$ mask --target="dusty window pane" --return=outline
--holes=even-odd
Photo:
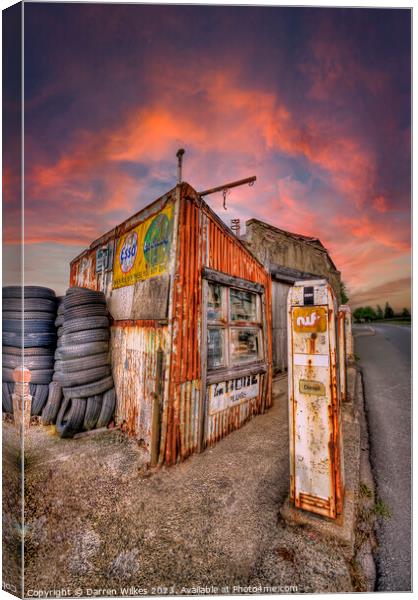
[[[211,321],[217,320],[221,320],[223,315],[222,306],[222,289],[220,285],[212,283],[209,283],[208,286],[207,318]]]
[[[224,330],[219,328],[220,329],[214,329],[212,328],[208,330],[208,344],[207,355],[208,369],[218,367],[224,365]]]
[[[235,328],[231,330],[231,354],[232,362],[237,363],[255,360],[259,359],[259,349],[258,330],[241,329]]]
[[[256,294],[247,291],[230,288],[230,303],[231,321],[248,321],[255,322],[257,319],[257,315],[256,304],[257,298]]]

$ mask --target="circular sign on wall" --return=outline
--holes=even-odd
[[[132,268],[134,264],[137,253],[138,243],[138,236],[136,230],[127,235],[121,249],[119,257],[120,266],[123,273],[129,272]]]
[[[144,255],[147,262],[151,267],[159,265],[165,262],[168,258],[171,232],[171,221],[166,214],[160,214],[154,218],[149,227],[145,236],[144,243]]]

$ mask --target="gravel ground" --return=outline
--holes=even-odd
[[[352,591],[348,566],[335,544],[302,527],[286,525],[279,517],[279,509],[288,492],[288,440],[286,379],[275,381],[275,406],[267,413],[257,417],[210,449],[174,467],[145,473],[140,448],[118,431],[77,440],[59,440],[50,429],[33,427],[26,444],[25,509],[26,513],[25,576],[26,595],[31,590],[67,590],[76,595],[87,595],[89,589],[101,590],[100,595],[121,595],[121,589],[134,586],[124,594],[139,595],[143,589],[148,593],[190,593],[191,588],[220,592],[259,591],[288,591],[283,586],[298,586],[298,591]]]

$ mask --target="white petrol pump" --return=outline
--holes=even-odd
[[[296,281],[288,295],[288,365],[290,452],[290,498],[296,507],[334,519],[343,511],[344,477],[341,428],[340,391],[337,340],[337,305],[332,289],[325,279]]]

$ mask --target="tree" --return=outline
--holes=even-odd
[[[340,283],[340,290],[341,300],[341,304],[347,304],[349,300],[349,298],[347,294],[347,289],[344,282],[342,280]]]
[[[386,302],[384,312],[384,318],[386,319],[390,319],[394,317],[394,311],[387,301]]]
[[[361,321],[363,318],[363,307],[359,307],[353,311],[353,316],[356,321]]]
[[[356,321],[364,321],[368,322],[376,320],[377,316],[375,311],[374,310],[371,306],[367,306],[365,307],[360,307],[356,309],[353,313],[353,315]]]
[[[382,309],[380,305],[377,305],[376,310],[376,315],[377,319],[383,319],[384,314]]]
[[[407,308],[403,308],[403,310],[401,314],[402,319],[406,320],[410,320],[411,316],[410,312]]]
[[[363,310],[363,319],[364,317],[366,321],[371,321],[376,320],[377,316],[375,311],[374,310],[371,306],[365,306]]]

